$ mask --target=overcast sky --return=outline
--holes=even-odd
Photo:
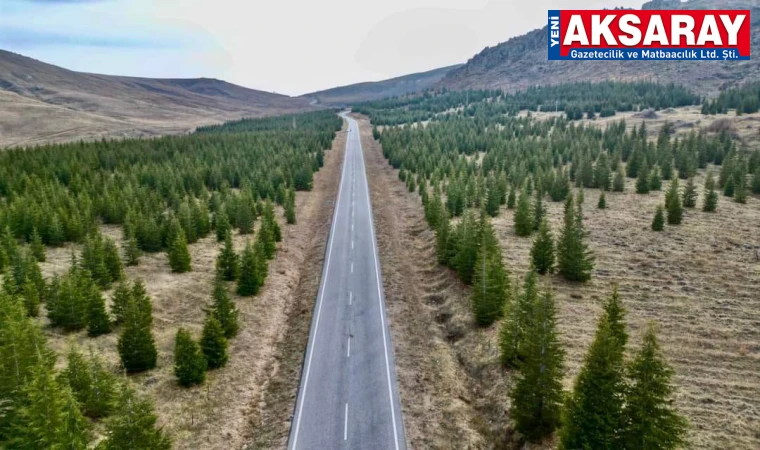
[[[247,87],[292,95],[363,81],[373,81],[463,62],[484,48],[545,25],[548,9],[584,9],[620,6],[641,7],[641,0],[268,0],[0,0],[0,47],[73,70],[110,74],[153,77],[210,77],[223,79]]]

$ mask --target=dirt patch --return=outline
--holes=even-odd
[[[642,111],[633,115],[632,117],[638,119],[655,119],[659,118],[659,115],[652,109],[646,109]]]
[[[507,377],[501,376],[499,368],[489,362],[498,355],[495,343],[476,330],[471,318],[468,289],[460,283],[452,272],[436,263],[433,233],[425,222],[419,197],[407,191],[394,170],[383,157],[379,143],[372,139],[371,128],[366,119],[357,116],[360,125],[373,206],[388,314],[392,330],[400,394],[409,448],[489,448],[491,443],[502,439],[491,434],[493,429],[504,430],[505,412],[508,407],[506,396]]]
[[[159,354],[158,368],[131,378],[138,390],[154,398],[160,424],[172,437],[177,449],[221,449],[242,448],[269,415],[267,393],[285,376],[298,382],[298,372],[287,364],[282,364],[280,352],[290,348],[291,341],[301,342],[292,335],[293,322],[305,315],[307,333],[311,308],[304,311],[304,305],[316,297],[309,294],[310,282],[318,276],[321,263],[319,248],[323,248],[338,182],[345,142],[345,131],[340,131],[334,143],[334,151],[326,152],[325,167],[315,175],[313,191],[297,193],[298,224],[286,226],[279,208],[277,216],[283,231],[283,240],[279,245],[276,259],[270,263],[269,276],[262,291],[257,297],[243,298],[233,295],[240,312],[241,332],[230,343],[230,362],[225,368],[209,373],[205,385],[187,389],[177,386],[173,373],[173,347],[176,330],[182,325],[199,337],[204,317],[203,307],[210,303],[215,258],[221,247],[212,235],[190,246],[193,271],[185,274],[172,274],[164,253],[144,255],[139,266],[126,269],[127,279],[142,279],[153,301],[154,321],[153,330]],[[84,349],[91,348],[116,367],[119,363],[116,351],[117,332],[93,339],[82,333],[66,335],[46,327],[52,349],[63,355],[74,340]],[[40,264],[45,277],[63,273],[69,268],[71,252],[78,251],[77,245],[69,245],[63,248],[47,250],[48,262]],[[120,240],[120,227],[103,227],[104,234]],[[234,245],[239,252],[244,248],[247,236],[234,235]],[[286,432],[289,426],[285,420],[275,423]],[[303,355],[305,340],[293,352]],[[64,358],[59,358],[59,365],[65,364]],[[282,442],[272,447],[282,448]]]
[[[308,340],[310,323],[319,285],[319,281],[332,215],[339,186],[346,140],[346,128],[344,122],[344,129],[339,132],[323,168],[315,178],[308,204],[299,205],[299,212],[303,209],[309,218],[304,220],[299,216],[299,225],[303,224],[299,231],[300,275],[293,282],[287,313],[288,317],[281,330],[282,337],[275,346],[274,355],[267,368],[268,377],[258,397],[259,407],[250,419],[252,427],[244,448],[259,449],[285,449],[290,428],[290,422],[295,404],[305,350]]]

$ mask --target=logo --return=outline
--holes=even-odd
[[[744,10],[574,10],[549,10],[548,15],[548,60],[750,60],[750,10]]]

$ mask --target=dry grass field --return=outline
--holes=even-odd
[[[285,225],[280,208],[276,213],[283,231],[283,241],[279,244],[276,259],[270,262],[268,279],[259,296],[242,298],[234,294],[234,284],[229,284],[240,313],[241,332],[230,343],[230,361],[226,367],[209,373],[205,384],[188,389],[179,387],[173,374],[173,350],[176,331],[181,326],[188,328],[197,339],[200,334],[204,317],[203,308],[211,302],[212,284],[215,258],[222,246],[212,234],[189,247],[192,258],[192,273],[171,274],[166,255],[162,253],[143,255],[138,266],[126,268],[127,280],[142,279],[153,302],[154,327],[153,331],[159,356],[157,369],[129,377],[138,391],[153,398],[160,424],[169,433],[178,449],[223,449],[240,448],[250,440],[260,423],[262,400],[266,389],[271,380],[279,376],[277,362],[280,343],[291,338],[287,333],[287,324],[296,304],[301,302],[299,287],[303,279],[311,279],[318,275],[322,255],[317,258],[316,269],[303,263],[316,243],[327,238],[317,232],[316,224],[329,222],[330,212],[326,205],[335,195],[345,139],[345,131],[340,131],[332,150],[326,153],[324,168],[315,175],[313,191],[297,193],[298,224]],[[116,346],[119,330],[97,338],[88,338],[85,331],[68,335],[46,326],[50,346],[60,355],[65,355],[73,342],[84,352],[92,351],[103,356],[115,370],[119,363]],[[62,248],[48,249],[46,262],[40,264],[45,278],[68,271],[72,252],[78,252],[77,246],[70,244]],[[103,227],[103,233],[120,243],[121,227]],[[236,250],[241,251],[248,237],[235,234],[234,239]],[[65,366],[65,358],[59,357],[58,366]]]
[[[39,144],[110,138],[130,138],[190,132],[198,126],[249,117],[292,113],[316,109],[308,100],[245,88],[214,79],[160,79],[125,77],[75,72],[0,49],[0,148],[33,146]]]
[[[561,336],[567,350],[565,385],[569,390],[595,329],[603,300],[617,284],[627,311],[632,350],[639,342],[644,325],[655,323],[667,358],[676,370],[677,404],[690,421],[690,449],[755,449],[760,447],[760,233],[760,199],[753,197],[743,206],[721,196],[716,214],[707,214],[698,209],[685,211],[683,224],[656,234],[649,229],[656,205],[663,202],[664,192],[637,195],[630,179],[624,193],[607,193],[607,210],[596,209],[599,190],[585,190],[584,219],[597,264],[591,281],[585,285],[564,282],[559,276],[542,277],[542,285],[555,291]],[[364,121],[365,143],[371,187],[389,202],[375,203],[380,251],[395,342],[401,395],[410,444],[415,448],[484,448],[483,434],[498,447],[506,438],[509,376],[498,368],[497,327],[478,331],[471,322],[467,289],[461,286],[447,269],[435,264],[433,235],[425,223],[417,193],[408,193],[371,138],[368,124]],[[515,236],[511,211],[503,208],[494,223],[513,282],[520,282],[528,267],[532,239]],[[556,237],[562,220],[562,203],[547,203],[549,219]],[[731,119],[738,130],[752,130],[752,116]],[[701,201],[702,171],[697,178]],[[659,122],[646,124],[654,131]],[[383,209],[393,208],[384,219]]]

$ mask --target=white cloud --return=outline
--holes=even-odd
[[[349,0],[281,0],[275,1],[195,0],[119,0],[60,4],[21,2],[17,0],[0,0],[0,31],[4,24],[22,24],[29,29],[76,33],[92,36],[158,42],[177,40],[184,45],[175,49],[148,48],[64,47],[9,48],[45,61],[76,70],[140,76],[187,77],[203,76],[220,78],[249,87],[294,95],[356,82],[381,79],[465,61],[483,48],[545,25],[547,9],[595,8],[621,6],[640,6],[640,0],[535,0],[529,3],[493,0],[387,0],[376,2]]]

